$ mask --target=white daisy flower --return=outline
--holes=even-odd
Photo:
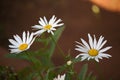
[[[81,38],[82,43],[80,43],[76,41],[76,43],[77,43],[79,44],[75,46],[78,47],[74,49],[81,52],[83,52],[75,57],[77,58],[81,56],[81,61],[86,60],[84,59],[90,60],[91,59],[95,59],[98,63],[100,58],[101,60],[103,57],[107,58],[111,57],[111,55],[104,53],[111,48],[113,47],[109,46],[102,49],[102,47],[106,44],[107,40],[104,40],[104,37],[100,36],[99,40],[97,42],[95,35],[94,36],[93,40],[90,34],[88,34],[89,41],[89,45],[84,39]]]
[[[9,39],[9,42],[12,44],[8,46],[12,49],[10,49],[11,52],[9,53],[19,53],[28,49],[29,49],[35,39],[35,37],[32,37],[35,35],[32,33],[30,34],[29,32],[25,33],[26,32],[23,32],[22,37],[22,39],[17,35],[12,36],[15,38],[13,39]],[[14,41],[14,39],[15,39],[15,40]]]
[[[53,79],[54,80],[65,80],[65,74],[60,76],[59,74],[58,77]]]
[[[64,25],[63,23],[58,23],[62,21],[61,19],[55,20],[58,18],[54,16],[56,15],[53,15],[51,19],[50,18],[49,23],[46,18],[45,16],[42,20],[41,16],[39,22],[40,25],[31,26],[33,27],[31,28],[37,29],[39,30],[35,32],[35,35],[40,35],[44,32],[47,31],[47,32],[52,34],[53,35],[54,35],[53,31],[57,30],[54,28]]]

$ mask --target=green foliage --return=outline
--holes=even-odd
[[[88,77],[87,75],[85,80],[96,80],[96,76],[92,75],[92,73],[91,71],[88,75]]]
[[[18,78],[17,73],[15,73],[12,67],[2,66],[0,66],[0,80],[18,80]]]
[[[29,65],[23,69],[21,71],[17,72],[17,78],[15,74],[14,76],[14,71],[13,73],[9,73],[11,72],[6,68],[0,68],[0,76],[1,80],[3,75],[4,75],[6,79],[6,76],[8,80],[53,80],[53,78],[57,77],[58,74],[62,74],[65,73],[66,75],[65,80],[96,80],[96,77],[91,74],[93,73],[89,73],[87,76],[88,64],[83,65],[83,66],[78,76],[76,72],[74,69],[74,64],[78,62],[80,62],[81,58],[76,58],[78,59],[74,58],[72,60],[72,55],[71,57],[70,52],[66,57],[65,55],[61,49],[58,45],[57,42],[59,39],[64,29],[64,27],[60,27],[62,28],[57,29],[54,34],[55,35],[43,34],[35,40],[36,42],[40,43],[41,47],[42,48],[40,48],[36,51],[25,51],[18,54],[7,54],[6,57],[11,58],[25,60],[29,62],[31,64]],[[60,54],[63,56],[64,60],[71,60],[71,65],[68,65],[65,63],[61,65],[57,66],[55,66],[51,59],[52,56],[56,47],[58,48]],[[7,72],[7,76],[6,74]]]
[[[51,74],[52,76],[50,69],[50,68],[54,68],[54,66],[51,60],[51,58],[54,52],[57,42],[61,35],[64,29],[64,27],[62,27],[57,30],[56,31],[54,34],[55,35],[48,35],[50,36],[46,38],[46,34],[45,36],[43,33],[42,38],[37,38],[36,41],[37,42],[43,43],[44,45],[44,47],[40,49],[39,50],[34,52],[30,51],[26,51],[22,52],[19,54],[7,54],[6,57],[11,58],[26,60],[31,63],[31,66],[28,67],[19,72],[19,77],[22,77],[22,80],[31,80],[30,78],[36,77],[38,78],[39,76],[37,75],[41,75],[40,77],[42,80],[42,76],[41,78],[42,74],[45,73],[47,70],[47,75],[49,76],[46,76],[46,80],[50,77],[49,75]],[[23,78],[22,76],[24,76],[24,79]]]
[[[85,80],[86,72],[87,74],[88,64],[84,64],[79,75],[79,80]]]
[[[81,70],[79,75],[78,80],[96,80],[96,76],[93,76],[91,71],[87,76],[88,64],[84,64]]]

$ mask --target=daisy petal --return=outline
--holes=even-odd
[[[111,45],[110,47],[107,47],[100,50],[99,52],[102,53],[110,49],[111,47],[112,49]]]
[[[53,25],[57,18],[56,18],[54,14],[53,17],[50,19],[49,24],[52,24]]]
[[[98,48],[99,51],[106,43],[108,41],[106,40],[102,43],[101,44]]]
[[[87,60],[89,61],[91,59],[91,55],[90,57],[89,55]]]
[[[65,80],[65,74],[60,76],[61,75],[56,76],[58,77],[53,79],[54,80]]]
[[[107,58],[112,57],[111,55],[103,53],[101,53],[100,56],[103,57]]]
[[[86,46],[85,46],[81,43],[77,41],[75,41],[76,43],[80,45],[84,48],[86,48]]]
[[[50,31],[52,35],[54,35],[53,31]]]
[[[32,45],[37,36],[35,37],[34,37],[31,41],[29,45],[30,47]]]
[[[88,56],[83,56],[82,58],[81,56],[81,61],[85,61],[83,60],[87,59]]]
[[[79,48],[77,49],[81,49],[87,52],[88,50],[89,49],[82,47],[84,46],[77,45],[75,46]]]
[[[52,30],[47,30],[48,33],[52,32],[50,31]]]
[[[81,55],[79,53],[75,58],[77,58]]]
[[[18,47],[13,45],[9,45],[10,48],[18,48]]]
[[[11,39],[9,39],[9,42],[15,46],[18,46],[19,45],[15,40]]]
[[[59,19],[53,24],[57,24],[63,20]]]
[[[95,35],[94,36],[94,42],[93,47],[95,50],[97,43],[97,41]]]
[[[20,44],[21,42],[22,44],[21,38],[20,40],[17,36],[13,35],[14,39],[15,37],[16,42]]]
[[[31,34],[28,40],[27,44],[30,44],[31,40],[32,41],[34,34],[35,33],[31,33]]]
[[[34,35],[40,35],[46,31],[47,30],[41,29],[43,30],[40,30],[34,33]]]
[[[86,50],[79,48],[75,48],[75,50],[82,52],[88,52]]]
[[[105,37],[100,36],[100,37],[97,44],[96,49],[99,50],[99,48],[104,38]]]
[[[91,49],[90,48],[87,42],[81,38],[81,40],[84,45],[87,49]]]
[[[54,31],[57,29],[53,28],[51,29]]]
[[[9,49],[12,51],[9,53],[19,53],[22,52],[18,49]]]
[[[23,43],[21,38],[17,35],[16,36],[19,40],[22,44]]]
[[[89,42],[91,48],[93,48],[93,41],[91,36],[89,35],[91,34],[88,34]]]
[[[98,55],[99,60],[100,59],[103,59],[102,56]]]
[[[65,23],[61,23],[59,24],[53,24],[53,27],[57,27],[65,25],[63,24]]]
[[[27,34],[27,38],[26,43],[28,43],[29,42],[30,34],[28,30]]]
[[[46,17],[44,16],[45,25],[46,24],[48,24]]]
[[[23,35],[22,39],[23,37],[23,43],[26,43],[26,34],[24,30]]]
[[[36,26],[32,26],[32,28],[38,29],[42,29],[43,27],[39,25],[34,25]]]
[[[38,22],[43,25],[41,26],[45,26],[46,25],[45,21],[41,18],[39,19],[42,21]]]
[[[98,57],[95,57],[95,59],[98,63],[99,61]]]

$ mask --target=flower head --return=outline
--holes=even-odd
[[[84,39],[81,38],[82,43],[77,42],[77,41],[75,42],[79,44],[75,46],[77,46],[78,47],[74,49],[81,52],[83,52],[75,57],[78,58],[80,55],[81,57],[81,61],[86,60],[84,59],[91,60],[89,59],[94,59],[98,62],[100,61],[98,60],[103,58],[103,57],[107,58],[111,57],[111,55],[104,53],[111,48],[113,47],[109,46],[102,49],[102,47],[106,44],[107,40],[104,40],[104,37],[100,36],[99,40],[97,42],[95,35],[94,36],[93,40],[90,34],[88,34],[89,41],[89,45]]]
[[[36,31],[35,34],[36,35],[40,35],[44,32],[47,31],[47,32],[52,34],[53,35],[54,35],[53,31],[57,30],[55,28],[63,25],[63,23],[58,23],[62,21],[61,19],[55,20],[58,18],[54,16],[56,15],[53,15],[51,19],[48,21],[47,20],[45,16],[42,20],[41,16],[39,22],[40,25],[31,26],[33,27],[31,28],[38,29],[37,33]]]
[[[15,38],[13,39],[9,39],[9,42],[13,45],[9,45],[9,46],[11,49],[10,48],[11,52],[9,53],[19,53],[28,49],[29,49],[35,39],[36,38],[32,36],[35,34],[31,33],[31,35],[28,31],[27,33],[23,32],[22,37],[22,39],[17,35],[12,36]],[[14,41],[14,39],[15,39],[15,40]]]
[[[65,74],[60,76],[59,74],[58,77],[53,79],[54,80],[65,80]]]

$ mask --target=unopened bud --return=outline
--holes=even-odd
[[[70,59],[68,62],[67,60],[67,65],[71,65],[72,63],[72,61]]]

